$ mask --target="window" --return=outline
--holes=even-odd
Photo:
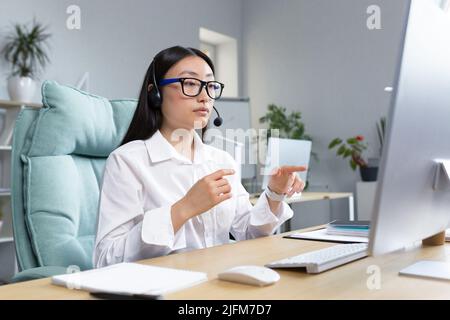
[[[209,58],[213,61],[214,65],[218,64],[217,63],[216,54],[216,45],[209,43],[205,42],[201,42],[200,45],[200,50],[207,54]]]
[[[204,28],[200,28],[199,34],[200,42],[200,49],[208,55],[212,60],[215,66],[215,71],[216,80],[225,84],[225,88],[223,92],[223,97],[238,97],[238,67],[237,40],[229,36]]]

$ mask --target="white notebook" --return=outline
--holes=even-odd
[[[162,295],[198,284],[207,280],[207,273],[145,265],[134,263],[120,263],[108,267],[81,272],[54,276],[52,278],[52,284],[63,286],[72,289],[84,290],[90,292],[97,292],[125,295],[142,295],[157,296]]]

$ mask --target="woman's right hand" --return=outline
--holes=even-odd
[[[220,203],[232,197],[231,186],[228,180],[223,176],[232,175],[236,172],[232,169],[221,169],[210,174],[204,177],[195,183],[183,198],[181,200],[187,220],[188,219],[200,214],[210,209]]]
[[[228,181],[224,176],[231,175],[235,173],[233,169],[222,169],[204,177],[195,183],[183,198],[174,204],[171,209],[172,220],[175,233],[187,220],[208,210],[220,203],[232,197],[231,191],[231,187]]]

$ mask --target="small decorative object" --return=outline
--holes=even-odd
[[[380,156],[381,156],[385,139],[386,123],[386,117],[381,117],[379,121],[376,125],[377,127],[377,132],[380,145]]]
[[[359,166],[362,180],[365,181],[376,181],[378,171],[378,167],[373,167],[369,166],[367,161],[362,156],[363,151],[367,149],[367,145],[364,141],[364,137],[361,135],[357,135],[357,136],[349,138],[345,141],[339,138],[336,138],[331,141],[328,147],[330,149],[337,148],[336,156],[342,156],[344,159],[349,158],[349,162],[351,169],[356,170]]]
[[[46,27],[44,27],[39,23],[34,20],[30,31],[27,25],[15,24],[12,31],[6,38],[6,43],[1,52],[6,61],[10,63],[12,67],[11,75],[8,80],[8,90],[11,100],[27,102],[31,102],[34,96],[36,88],[36,78],[40,70],[44,68],[49,61],[48,56],[46,52],[47,40],[50,36],[46,31]]]
[[[0,232],[1,232],[3,224],[3,213],[1,207],[0,209]]]

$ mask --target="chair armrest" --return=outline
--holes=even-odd
[[[28,269],[18,273],[14,275],[10,282],[13,283],[32,280],[49,277],[56,275],[63,274],[67,273],[67,269],[66,267],[58,266],[47,266],[45,267],[40,267]]]

